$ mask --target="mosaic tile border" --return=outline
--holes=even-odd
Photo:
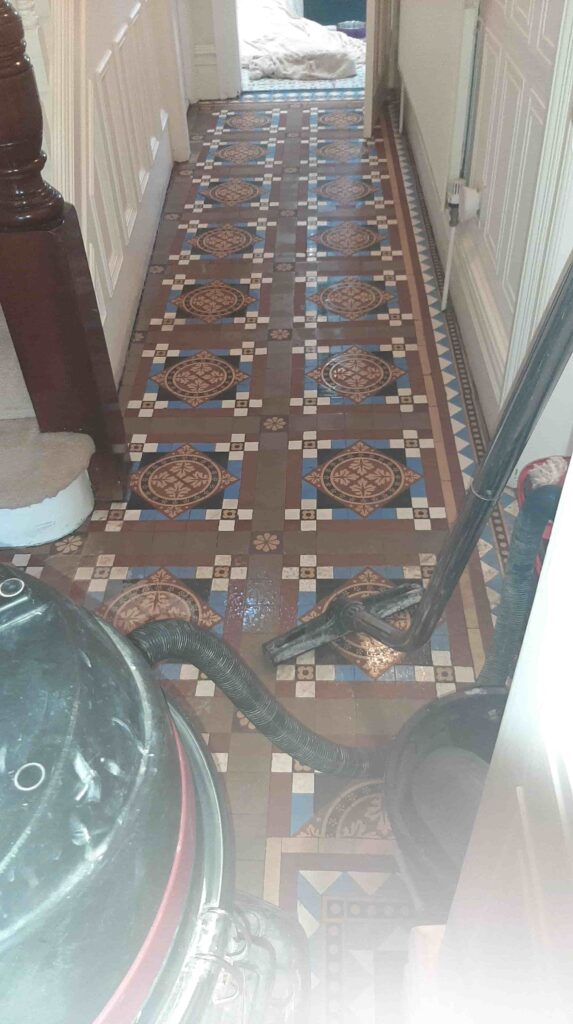
[[[444,385],[449,396],[448,407],[455,435],[459,462],[464,483],[468,488],[475,473],[478,459],[483,455],[486,445],[484,431],[455,316],[450,309],[445,316],[440,309],[443,271],[420,184],[406,136],[399,133],[397,109],[394,105],[391,109],[390,123],[401,171],[415,239]],[[483,533],[480,548],[480,559],[490,607],[494,612],[500,598],[503,568],[508,546],[508,541],[502,515],[498,508]],[[468,409],[467,418],[463,407]]]

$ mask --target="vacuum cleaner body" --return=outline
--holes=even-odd
[[[191,726],[173,709],[172,714],[143,657],[130,642],[104,624],[36,580],[8,567],[0,567],[0,812],[0,1018],[3,1024],[181,1024],[185,1021],[240,1020],[246,1004],[266,1006],[281,971],[290,978],[279,1020],[288,1020],[305,983],[304,951],[296,925],[284,925],[263,905],[238,907],[234,898],[232,838],[214,772]],[[231,1006],[223,1019],[222,1004]]]
[[[0,985],[3,1021],[40,1021],[44,1024],[58,1024],[67,1019],[90,1024],[134,962],[155,919],[174,863],[181,818],[181,783],[179,759],[160,693],[144,681],[144,660],[118,636],[73,605],[26,583],[20,596],[0,598],[0,642],[2,653],[2,770],[0,775],[2,818],[0,869]]]

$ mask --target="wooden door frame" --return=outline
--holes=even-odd
[[[378,111],[381,107],[382,97],[387,90],[395,88],[398,83],[398,68],[397,64],[398,42],[399,0],[367,0],[366,15],[366,57],[364,107],[364,132],[367,139],[374,135]]]

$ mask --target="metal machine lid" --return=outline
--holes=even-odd
[[[138,788],[146,772],[152,771],[155,746],[166,738],[162,698],[143,682],[143,663],[129,645],[102,623],[36,580],[8,566],[0,566],[0,813],[0,948],[62,897],[97,869],[136,805]]]

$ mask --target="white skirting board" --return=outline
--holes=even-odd
[[[53,542],[75,531],[90,516],[94,506],[94,498],[87,470],[83,470],[71,483],[54,496],[45,499],[35,504],[19,508],[0,508],[0,547],[29,547]]]

